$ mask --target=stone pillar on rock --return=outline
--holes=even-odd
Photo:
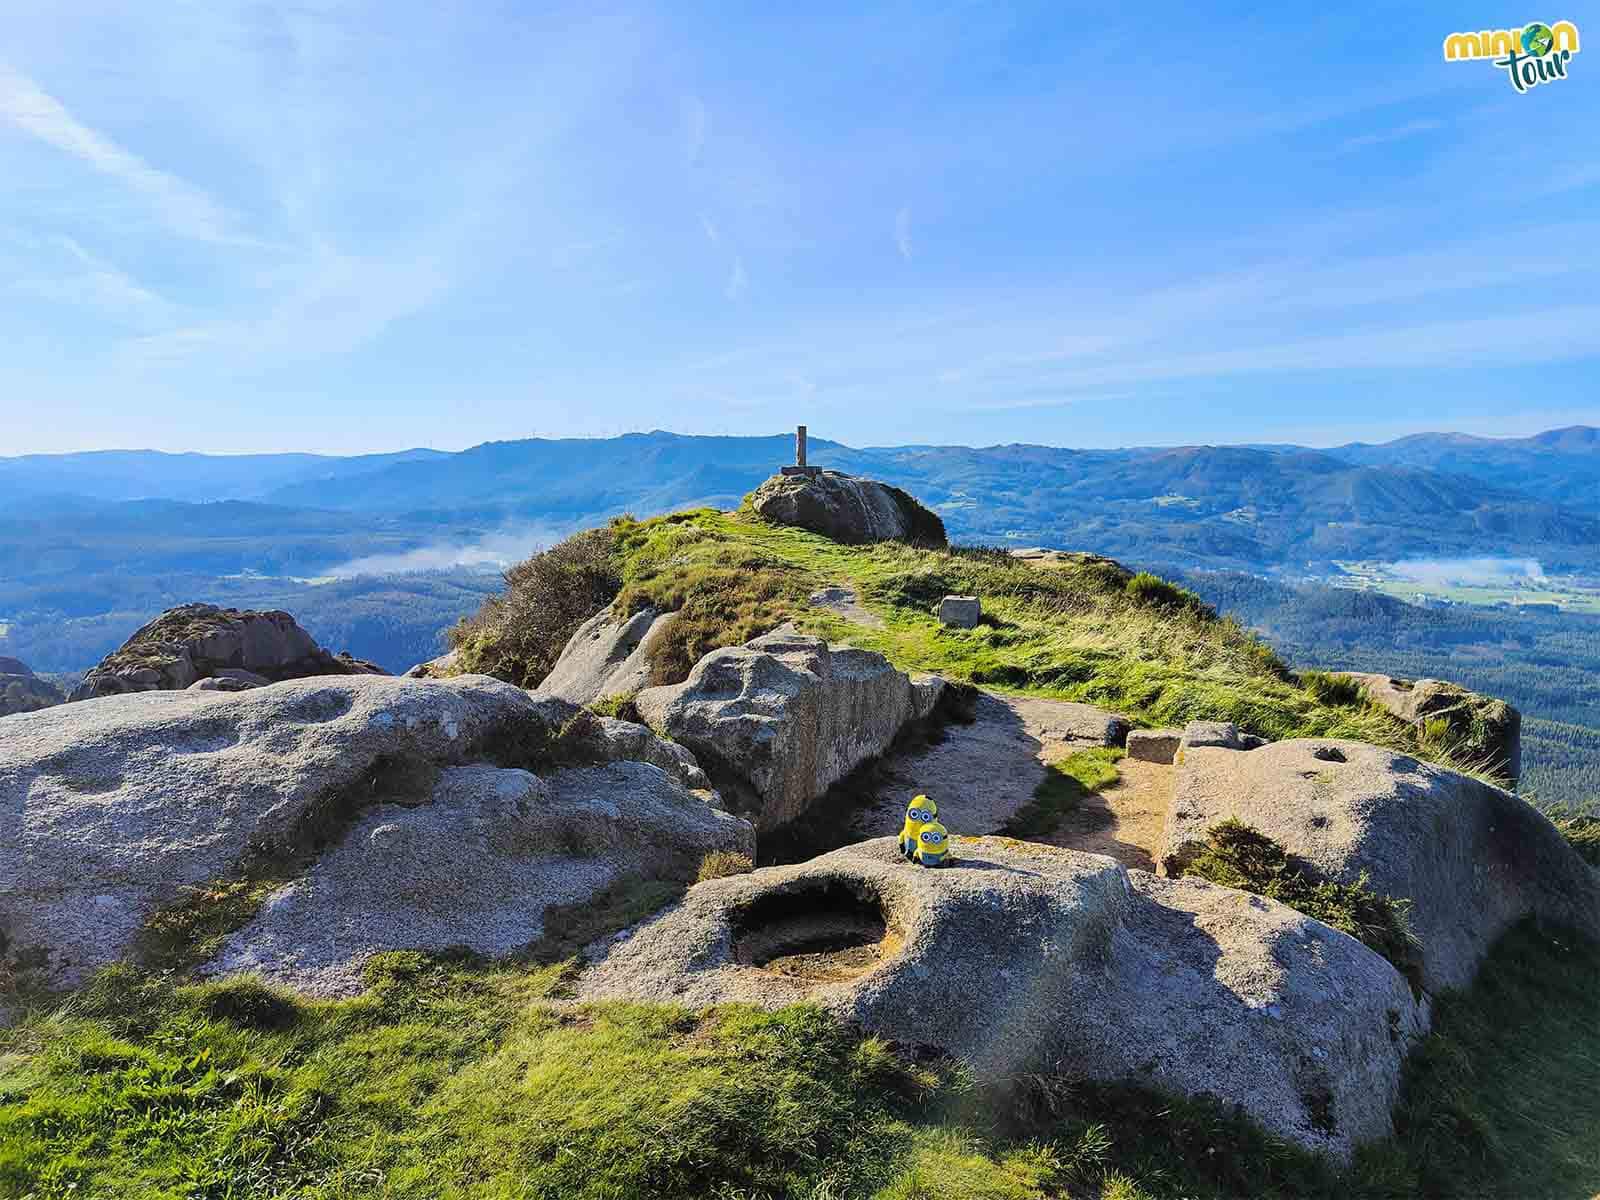
[[[807,461],[807,428],[804,424],[796,426],[795,451],[796,460],[794,465],[782,467],[780,474],[788,476],[793,475],[815,476],[820,473],[820,469],[808,466]]]

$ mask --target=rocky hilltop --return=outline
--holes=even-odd
[[[288,613],[280,611],[248,611],[203,604],[192,604],[170,609],[139,629],[119,648],[90,670],[70,697],[73,701],[123,693],[198,687],[204,690],[236,691],[284,680],[319,675],[385,674],[381,668],[345,654],[334,655],[321,648]]]
[[[779,476],[742,510],[617,520],[507,577],[522,592],[464,630],[452,656],[395,679],[321,650],[287,615],[186,606],[151,622],[85,681],[96,701],[4,717],[0,737],[0,1008],[42,1045],[55,1036],[40,1015],[71,991],[202,981],[171,994],[189,1029],[254,1020],[252,1038],[294,1028],[296,1062],[321,1038],[363,1031],[359,1060],[398,1079],[434,1080],[394,1112],[400,1125],[461,1101],[458,1086],[520,1106],[580,1091],[605,1114],[653,1104],[632,1091],[688,1047],[746,1099],[716,1101],[740,1123],[765,1118],[749,1095],[812,1069],[818,1038],[851,1038],[850,1092],[888,1071],[950,1070],[987,1103],[1058,1105],[1085,1088],[1206,1113],[1207,1137],[1277,1138],[1273,1152],[1358,1163],[1361,1146],[1395,1137],[1415,1055],[1508,939],[1535,922],[1578,950],[1600,940],[1600,879],[1549,820],[1514,793],[1451,765],[1437,722],[1485,723],[1493,702],[1429,683],[1414,711],[1357,686],[1302,678],[1183,589],[1092,555],[1029,556],[948,548],[874,484],[806,472]],[[906,862],[893,838],[914,795],[930,795],[951,835],[951,861],[935,869]],[[569,603],[579,567],[595,602],[515,633],[519,658],[503,652],[506,612],[531,611],[554,589]],[[544,664],[536,689],[476,672],[481,661]],[[981,599],[982,621],[954,627],[938,615],[947,595]],[[381,1054],[421,1054],[466,1028],[474,1042],[426,1065]],[[716,1044],[751,1028],[758,1049],[716,1061]],[[553,1031],[588,1042],[565,1058],[533,1048]],[[792,1022],[810,1022],[807,1048],[770,1055]],[[237,1052],[218,1042],[217,1080],[241,1078]],[[586,1058],[622,1044],[642,1057],[600,1068]],[[334,1105],[359,1126],[369,1108],[352,1093]],[[166,1018],[146,1013],[118,1035],[136,1039]],[[502,1058],[518,1082],[479,1086]],[[602,1169],[577,1153],[565,1170]]]
[[[947,543],[943,521],[906,492],[887,484],[834,471],[810,469],[771,477],[749,498],[755,512],[777,523],[801,527],[839,542],[854,544],[895,539],[920,546],[941,547]]]

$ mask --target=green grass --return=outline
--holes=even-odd
[[[587,708],[598,716],[621,719],[637,723],[643,723],[635,703],[635,692],[621,695],[600,698],[590,703]]]
[[[1557,829],[1572,847],[1592,866],[1600,868],[1600,817],[1559,813],[1550,815]]]
[[[648,607],[677,614],[650,648],[653,684],[671,683],[684,679],[697,661],[712,649],[739,644],[768,631],[803,609],[813,583],[806,573],[744,541],[716,529],[710,509],[639,522],[625,518],[611,523],[621,553],[623,585],[614,605],[619,614],[631,614]]]
[[[33,1013],[0,1036],[0,1195],[24,1197],[654,1197],[1040,1197],[1070,1194],[1144,1200],[1184,1197],[1584,1197],[1600,1186],[1600,947],[1520,926],[1499,942],[1472,991],[1440,1001],[1435,1030],[1409,1063],[1394,1138],[1364,1149],[1345,1173],[1275,1141],[1213,1101],[1163,1098],[1137,1089],[1025,1077],[1003,1092],[977,1088],[954,1064],[914,1060],[805,1006],[769,1014],[735,1006],[697,1014],[665,1006],[563,1002],[569,964],[487,966],[464,959],[393,953],[372,961],[365,994],[339,1002],[306,1002],[247,978],[185,987],[126,967],[108,970],[60,1010]]]
[[[682,677],[699,654],[794,619],[803,629],[881,652],[905,671],[935,671],[962,682],[1092,703],[1153,726],[1181,725],[1192,719],[1233,720],[1246,730],[1269,738],[1341,735],[1419,753],[1417,731],[1374,706],[1333,703],[1295,680],[1270,649],[1231,620],[1219,620],[1180,590],[1088,554],[1045,571],[993,551],[919,549],[894,542],[848,547],[799,529],[769,524],[751,514],[696,510],[642,522],[614,521],[625,584],[616,602],[619,611],[679,608],[673,654],[656,662],[660,682]],[[853,587],[885,627],[871,630],[809,606],[805,597],[828,583]],[[933,614],[940,596],[957,593],[982,595],[988,620],[973,630],[945,629]]]
[[[522,582],[457,631],[456,644],[483,670],[504,662],[514,683],[534,683],[535,665],[553,661],[580,614],[534,602],[556,581],[564,595],[583,590],[567,578],[576,570],[593,604],[610,594],[619,617],[649,607],[677,614],[651,645],[652,684],[679,682],[709,650],[744,642],[788,620],[816,634],[882,653],[903,670],[941,673],[954,681],[1096,704],[1150,726],[1180,726],[1194,719],[1227,720],[1268,739],[1308,736],[1344,737],[1384,745],[1455,767],[1472,767],[1457,747],[1423,733],[1353,694],[1348,683],[1327,675],[1293,676],[1267,646],[1231,620],[1221,619],[1189,592],[1147,574],[1133,574],[1107,559],[1081,554],[1041,570],[997,550],[921,548],[889,542],[849,547],[800,529],[770,524],[746,508],[730,514],[704,508],[641,521],[626,516],[558,548],[579,565],[508,573]],[[884,626],[868,629],[808,604],[807,596],[829,583],[852,587]],[[970,631],[943,628],[933,613],[945,594],[978,594],[984,599],[985,621]],[[536,560],[548,566],[555,550]]]
[[[1003,835],[1021,839],[1044,838],[1055,832],[1064,817],[1078,808],[1084,798],[1116,783],[1120,776],[1116,764],[1126,753],[1118,748],[1095,748],[1074,753],[1046,767],[1046,777],[1037,785],[1031,802],[1016,812],[999,832]]]
[[[1420,987],[1421,965],[1416,944],[1410,934],[1406,916],[1408,901],[1382,895],[1371,888],[1364,873],[1354,884],[1314,880],[1303,865],[1267,836],[1231,817],[1209,828],[1205,849],[1180,864],[1169,859],[1166,867],[1174,874],[1190,875],[1271,898],[1353,936],[1390,961],[1416,988]]]
[[[1299,680],[1302,687],[1320,702],[1331,705],[1350,706],[1360,706],[1366,703],[1366,697],[1360,684],[1348,674],[1328,672],[1317,670],[1308,670],[1300,673]]]

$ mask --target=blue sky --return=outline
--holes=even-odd
[[[165,0],[150,4],[12,0],[0,43],[0,454],[113,447],[344,452],[659,428],[706,433],[775,433],[799,421],[849,444],[1025,441],[1067,445],[1379,440],[1429,428],[1512,434],[1600,419],[1600,45],[1573,58],[1568,79],[1518,95],[1489,63],[1444,63],[1447,32],[1566,19],[1600,39],[1600,4],[1537,12],[1508,4],[1067,6],[982,3],[601,6]]]

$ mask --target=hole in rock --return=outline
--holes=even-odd
[[[897,952],[902,943],[901,933],[888,921],[880,897],[864,885],[841,879],[812,879],[778,888],[754,900],[734,915],[734,958],[740,964],[815,983],[837,982],[863,975]]]
[[[1336,747],[1319,747],[1313,751],[1313,758],[1324,761],[1343,763],[1348,761],[1344,752]]]

